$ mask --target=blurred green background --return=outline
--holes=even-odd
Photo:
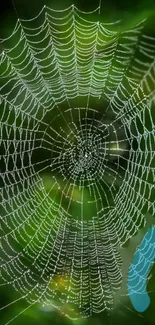
[[[74,324],[81,325],[96,325],[105,324],[117,325],[130,324],[135,325],[142,324],[151,325],[155,324],[155,267],[153,267],[150,274],[150,279],[147,288],[150,293],[151,299],[151,303],[147,311],[142,314],[139,314],[133,309],[128,296],[123,292],[126,292],[126,278],[123,283],[124,288],[122,295],[116,296],[116,301],[113,312],[108,313],[104,312],[87,319],[72,320],[68,319],[62,315],[54,307],[48,308],[44,306],[37,304],[27,309],[28,305],[23,299],[18,299],[19,295],[8,287],[0,290],[0,294],[2,305],[9,305],[9,307],[1,311],[0,324],[4,324],[13,318],[12,325],[25,325],[23,324],[35,325],[61,324],[68,325]],[[155,9],[155,0],[132,0],[128,1],[122,0],[102,0],[101,5],[101,12],[100,19],[103,21],[113,22],[113,21],[121,19],[123,25],[128,26],[132,25],[132,21],[139,21],[143,17],[148,16],[152,17],[152,34],[155,35],[154,15]],[[37,14],[44,4],[44,0],[16,0],[15,3],[19,16],[27,19]],[[3,36],[3,31],[10,31],[16,18],[12,2],[3,0],[1,4],[0,19],[0,25],[1,23],[0,32]],[[124,259],[124,269],[127,268],[132,258],[135,247],[140,243],[141,239],[147,230],[143,228],[134,238],[130,243],[126,250],[122,248],[121,252]],[[94,9],[98,6],[98,1],[94,0],[94,1],[75,0],[74,4],[81,10],[90,11]],[[48,0],[47,4],[54,8],[58,9],[65,8],[74,2],[70,0],[58,0],[53,1]],[[13,304],[10,303],[17,299],[17,303]]]

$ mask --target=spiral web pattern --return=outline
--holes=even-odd
[[[146,211],[153,215],[155,210],[154,201],[155,193],[153,183],[155,179],[155,101],[155,39],[145,32],[145,20],[128,30],[121,31],[119,23],[111,24],[94,21],[93,13],[85,13],[72,6],[64,10],[58,11],[45,6],[37,16],[30,20],[18,20],[11,36],[2,40],[2,50],[0,56],[0,76],[1,166],[0,174],[1,196],[1,286],[12,285],[31,304],[38,302],[55,306],[70,317],[88,316],[112,308],[115,291],[120,288],[122,279],[121,266],[121,257],[117,249],[133,236],[144,223]]]

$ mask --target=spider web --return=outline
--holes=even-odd
[[[1,162],[0,166],[1,202],[1,286],[12,286],[32,305],[38,302],[47,305],[54,305],[71,318],[85,317],[113,308],[114,294],[122,285],[122,260],[118,248],[128,241],[146,223],[145,212],[154,215],[155,145],[155,114],[154,110],[155,80],[155,39],[145,31],[146,20],[142,21],[131,29],[123,30],[119,23],[103,23],[94,19],[93,13],[84,13],[73,5],[64,10],[53,10],[45,5],[35,18],[27,20],[18,18],[16,25],[11,35],[1,41],[2,49],[0,56],[0,78]]]

